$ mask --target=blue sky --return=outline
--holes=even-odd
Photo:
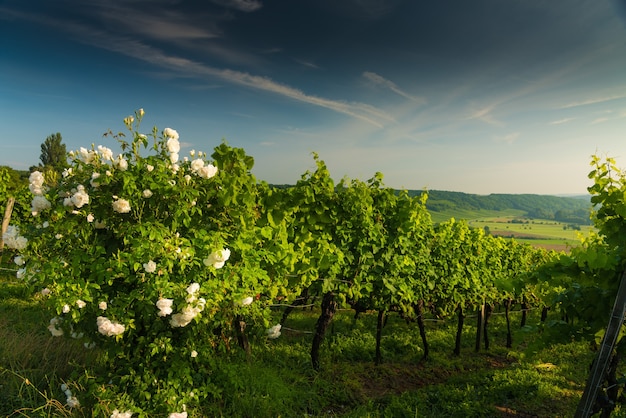
[[[337,181],[344,176],[366,180],[381,171],[386,185],[398,188],[447,190],[481,194],[498,193],[585,194],[591,154],[609,155],[626,167],[626,0],[444,0],[427,2],[411,0],[217,0],[190,1],[96,0],[0,0],[0,123],[3,133],[0,143],[0,164],[23,170],[39,162],[40,144],[52,133],[60,132],[69,150],[96,143],[114,147],[112,140],[101,136],[106,130],[123,131],[122,119],[142,107],[146,112],[143,129],[172,127],[178,131],[184,152],[193,149],[209,152],[223,140],[244,149],[255,158],[254,175],[271,183],[295,183],[305,171],[315,168],[311,153],[318,152]]]

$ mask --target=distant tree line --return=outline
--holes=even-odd
[[[553,220],[571,224],[584,225],[591,224],[590,216],[591,206],[590,197],[564,197],[529,194],[501,194],[479,195],[456,192],[433,190],[428,190],[427,209],[434,212],[441,212],[460,209],[469,210],[489,210],[500,211],[510,209],[523,210],[529,218]],[[413,196],[422,195],[422,191],[412,190],[408,192]]]

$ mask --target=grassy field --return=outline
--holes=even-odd
[[[491,235],[507,238],[513,238],[520,242],[528,243],[532,245],[558,251],[566,251],[581,244],[579,236],[586,236],[593,230],[593,226],[581,226],[579,231],[574,229],[569,225],[552,220],[538,219],[528,219],[524,217],[524,212],[517,210],[497,211],[475,210],[456,210],[452,212],[431,212],[432,222],[442,222],[451,218],[466,220],[470,226],[488,229]]]
[[[490,350],[474,351],[475,331],[474,320],[468,317],[463,333],[462,356],[453,356],[455,321],[427,320],[427,332],[432,356],[425,361],[417,327],[392,314],[383,331],[382,346],[383,364],[374,366],[376,313],[367,313],[355,322],[352,311],[342,310],[337,314],[322,348],[322,367],[318,373],[311,368],[309,353],[313,328],[318,314],[317,310],[296,311],[289,317],[279,339],[254,344],[250,359],[237,351],[219,363],[215,376],[226,376],[221,398],[206,402],[200,411],[190,411],[190,417],[457,417],[572,417],[583,389],[588,368],[593,356],[588,343],[572,340],[567,333],[560,333],[561,341],[542,342],[538,332],[539,312],[531,311],[527,327],[519,327],[520,312],[511,315],[516,324],[512,349],[505,348],[505,325],[503,316],[497,309],[491,321]],[[85,408],[71,411],[64,406],[64,396],[60,387],[91,363],[93,355],[71,340],[51,337],[47,329],[48,316],[42,310],[41,299],[32,296],[6,270],[0,279],[0,417],[83,417],[92,415]],[[615,416],[626,416],[618,410]]]

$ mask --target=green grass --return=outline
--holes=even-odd
[[[513,237],[517,241],[535,246],[562,251],[581,245],[579,235],[586,236],[593,230],[593,226],[582,226],[580,231],[574,230],[567,224],[552,220],[536,219],[526,219],[524,211],[512,209],[501,211],[455,209],[450,211],[436,212],[430,212],[434,223],[444,222],[451,218],[467,221],[470,226],[478,228],[483,228],[487,227],[492,235],[508,238]],[[514,220],[528,223],[512,223]]]
[[[491,234],[495,236],[512,237],[518,241],[545,248],[561,250],[566,250],[580,245],[580,237],[589,235],[593,228],[592,226],[581,226],[579,231],[572,229],[569,225],[551,220],[534,219],[528,220],[523,220],[525,223],[518,223],[510,222],[520,218],[506,217],[498,217],[494,218],[483,218],[470,220],[469,224],[474,227],[483,228],[487,227]]]
[[[515,325],[514,348],[503,347],[506,339],[503,314],[492,316],[490,331],[491,346],[489,351],[474,352],[475,327],[472,318],[467,319],[463,334],[462,356],[453,356],[455,321],[428,321],[426,326],[432,356],[425,361],[417,327],[391,313],[383,330],[382,347],[383,364],[374,366],[376,313],[363,314],[357,322],[349,310],[338,311],[322,348],[321,371],[314,371],[310,364],[309,350],[318,310],[292,312],[279,339],[254,343],[250,359],[238,351],[218,362],[213,380],[223,382],[221,398],[214,402],[206,402],[200,411],[190,411],[190,417],[210,416],[243,417],[508,417],[520,416],[572,417],[584,386],[587,370],[593,356],[587,343],[574,341],[553,345],[541,343],[538,332],[519,327],[519,312],[512,315]],[[48,318],[38,297],[33,297],[11,276],[3,275],[0,282],[0,416],[23,417],[79,417],[92,415],[85,408],[71,412],[63,405],[66,400],[59,386],[92,362],[92,354],[70,340],[51,337],[46,329]],[[538,323],[538,312],[530,314],[529,323]]]
[[[526,212],[521,210],[511,209],[499,211],[493,210],[479,210],[453,209],[455,210],[442,211],[440,212],[430,211],[431,217],[434,223],[438,223],[446,221],[452,218],[459,220],[463,219],[468,221],[472,220],[505,217],[511,217],[511,218],[524,216]]]

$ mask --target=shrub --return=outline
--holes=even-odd
[[[269,301],[278,295],[280,275],[269,276],[268,256],[274,260],[288,249],[279,236],[283,232],[279,226],[257,226],[259,189],[251,170],[254,161],[241,150],[223,143],[216,148],[209,161],[206,153],[191,151],[188,158],[179,158],[180,144],[177,132],[169,127],[160,132],[155,127],[149,135],[138,132],[144,112],[140,110],[123,120],[129,133],[106,134],[119,142],[121,154],[101,145],[70,152],[70,166],[54,186],[49,186],[38,171],[30,175],[34,221],[31,228],[11,229],[15,240],[28,239],[18,262],[26,262],[17,274],[46,296],[51,312],[48,328],[53,335],[82,339],[86,348],[101,350],[100,363],[84,373],[71,388],[65,387],[68,405],[78,408],[81,401],[97,415],[124,416],[125,411],[142,416],[158,414],[182,416],[204,399],[219,395],[219,388],[211,376],[220,354],[228,351],[236,337],[245,341],[244,326],[254,335],[264,337],[269,326]]]

